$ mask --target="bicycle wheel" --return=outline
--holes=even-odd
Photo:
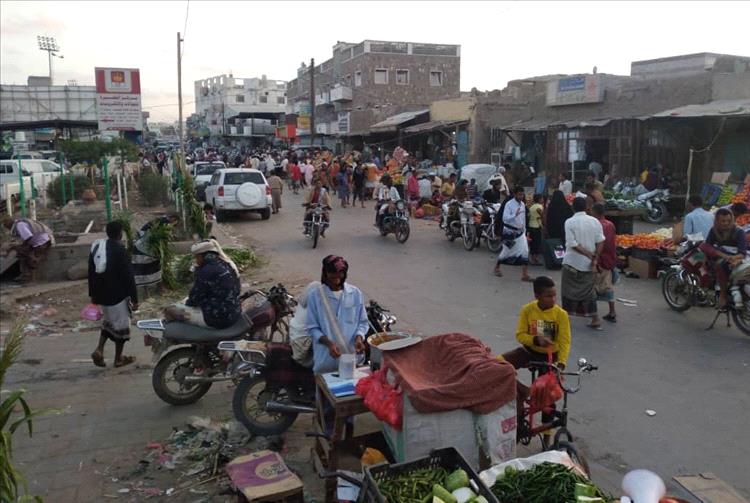
[[[590,476],[590,469],[587,461],[585,457],[571,442],[565,441],[559,441],[556,445],[555,450],[559,450],[564,451],[570,456],[571,460],[579,466],[585,473],[587,477]]]

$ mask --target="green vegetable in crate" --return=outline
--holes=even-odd
[[[446,503],[457,503],[457,500],[446,488],[439,484],[435,484],[433,487],[433,496],[440,499]]]
[[[586,478],[563,465],[545,462],[526,470],[519,471],[509,466],[498,478],[491,490],[498,499],[504,503],[523,503],[535,501],[547,503],[566,503],[582,501],[596,502],[598,498],[604,501],[608,501],[612,498],[590,483]],[[592,501],[578,498],[594,498]]]
[[[452,473],[448,476],[445,483],[445,487],[449,492],[453,492],[457,489],[469,486],[469,478],[467,472],[462,469],[458,469]]]
[[[437,484],[445,484],[445,481],[449,474],[446,469],[439,467],[437,468],[424,468],[403,473],[390,479],[383,480],[378,482],[378,489],[383,497],[390,503],[431,503],[433,500],[433,486]],[[455,503],[455,501],[450,501],[444,500],[443,503]]]
[[[457,489],[452,492],[452,496],[456,499],[457,503],[467,503],[473,501],[476,495],[472,490],[467,487],[462,487]]]

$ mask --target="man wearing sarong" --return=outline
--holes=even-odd
[[[586,198],[576,198],[573,202],[574,215],[565,222],[566,250],[563,260],[562,277],[562,304],[564,309],[572,315],[577,314],[593,318],[588,326],[593,329],[601,330],[601,324],[597,311],[595,283],[596,279],[595,275],[598,265],[599,258],[602,252],[605,240],[601,223],[595,218],[586,214]]]
[[[525,193],[523,187],[518,186],[514,189],[512,198],[508,199],[502,210],[502,234],[503,246],[498,256],[494,270],[495,276],[502,277],[501,264],[518,265],[522,267],[521,281],[532,282],[533,278],[528,274],[529,251],[528,242],[526,236],[526,218]]]
[[[105,367],[103,352],[105,344],[108,338],[115,343],[115,352],[114,367],[120,367],[135,362],[135,357],[122,355],[125,342],[130,339],[130,318],[131,310],[138,310],[138,296],[131,263],[125,247],[122,243],[123,227],[121,221],[112,221],[105,226],[108,239],[99,239],[93,243],[89,257],[88,276],[89,294],[92,303],[100,306],[103,314],[99,344],[91,356],[95,365]]]

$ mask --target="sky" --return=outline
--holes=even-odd
[[[4,84],[25,84],[28,75],[48,75],[47,54],[37,48],[37,35],[55,37],[65,58],[52,60],[55,84],[76,80],[81,85],[94,85],[94,66],[140,68],[143,108],[151,113],[150,121],[174,121],[177,117],[176,32],[184,32],[183,75],[184,116],[194,113],[194,81],[231,72],[239,79],[267,75],[269,79],[292,80],[301,62],[329,60],[336,41],[387,40],[461,45],[461,91],[502,89],[509,80],[545,74],[591,72],[595,65],[599,72],[628,75],[632,61],[700,52],[714,52],[750,56],[747,22],[750,17],[750,2],[645,2],[557,2],[381,1],[297,2],[187,1],[0,1],[0,81]]]

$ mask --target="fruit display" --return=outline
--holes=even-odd
[[[716,205],[723,206],[731,203],[734,195],[734,191],[730,185],[724,185],[716,202]],[[739,202],[744,202],[743,200]]]
[[[617,247],[626,248],[636,247],[637,248],[655,250],[665,248],[671,248],[675,245],[672,240],[672,229],[662,228],[652,233],[626,234],[616,236],[616,243]]]
[[[735,194],[731,199],[731,204],[742,203],[746,203],[746,204],[750,202],[750,184],[745,183],[743,186],[742,190]]]
[[[750,224],[750,213],[745,214],[741,215],[736,219],[736,224],[739,226],[744,226]]]

